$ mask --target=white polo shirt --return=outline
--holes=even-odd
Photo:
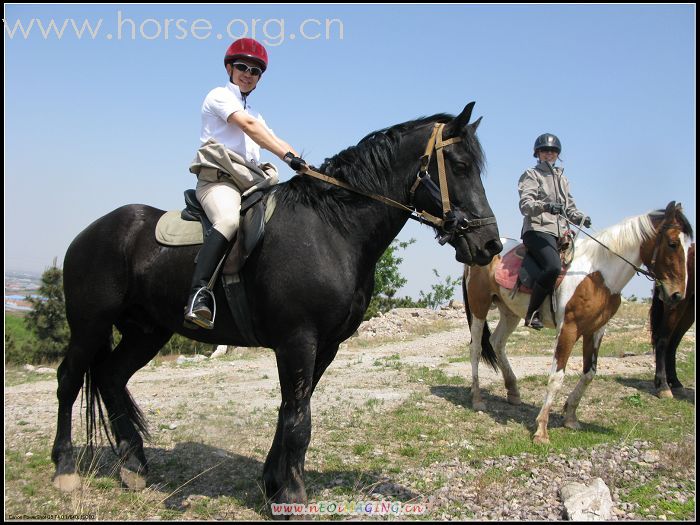
[[[226,123],[228,116],[237,111],[244,111],[262,123],[270,133],[275,135],[265,122],[262,116],[245,101],[238,86],[230,82],[224,87],[217,87],[209,92],[202,105],[202,124],[200,140],[203,145],[210,137],[223,144],[249,161],[256,164],[260,164],[260,146],[249,137],[235,124]]]

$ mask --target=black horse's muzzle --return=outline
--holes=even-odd
[[[454,230],[443,234],[438,234],[439,243],[446,242],[455,248],[456,258],[459,262],[469,265],[478,265],[483,266],[489,264],[495,255],[501,252],[503,247],[498,234],[495,218],[491,217],[482,219],[468,219],[464,217],[456,220]],[[494,232],[488,231],[477,232],[479,228],[492,225]]]
[[[442,232],[438,234],[438,240],[441,245],[454,240],[456,236],[463,236],[485,226],[492,224],[496,224],[496,220],[494,216],[478,219],[469,219],[463,211],[459,210],[451,210],[447,212],[443,221]]]
[[[662,281],[657,281],[656,285],[660,292],[660,297],[662,301],[666,306],[670,308],[674,308],[684,299],[685,295],[682,291],[678,290],[674,291],[668,289],[670,288]]]

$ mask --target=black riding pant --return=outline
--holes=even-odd
[[[534,281],[547,291],[552,291],[561,270],[561,263],[557,243],[557,238],[550,234],[531,230],[524,233],[522,237],[523,242],[528,251],[535,260],[542,271]]]

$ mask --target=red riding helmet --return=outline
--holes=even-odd
[[[260,64],[263,71],[266,70],[268,63],[268,56],[265,47],[255,40],[250,38],[241,38],[232,43],[228,48],[225,55],[225,64],[238,58],[244,58],[251,59]]]

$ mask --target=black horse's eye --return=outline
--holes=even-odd
[[[457,162],[455,166],[457,172],[463,173],[467,171],[467,164],[463,162]]]

